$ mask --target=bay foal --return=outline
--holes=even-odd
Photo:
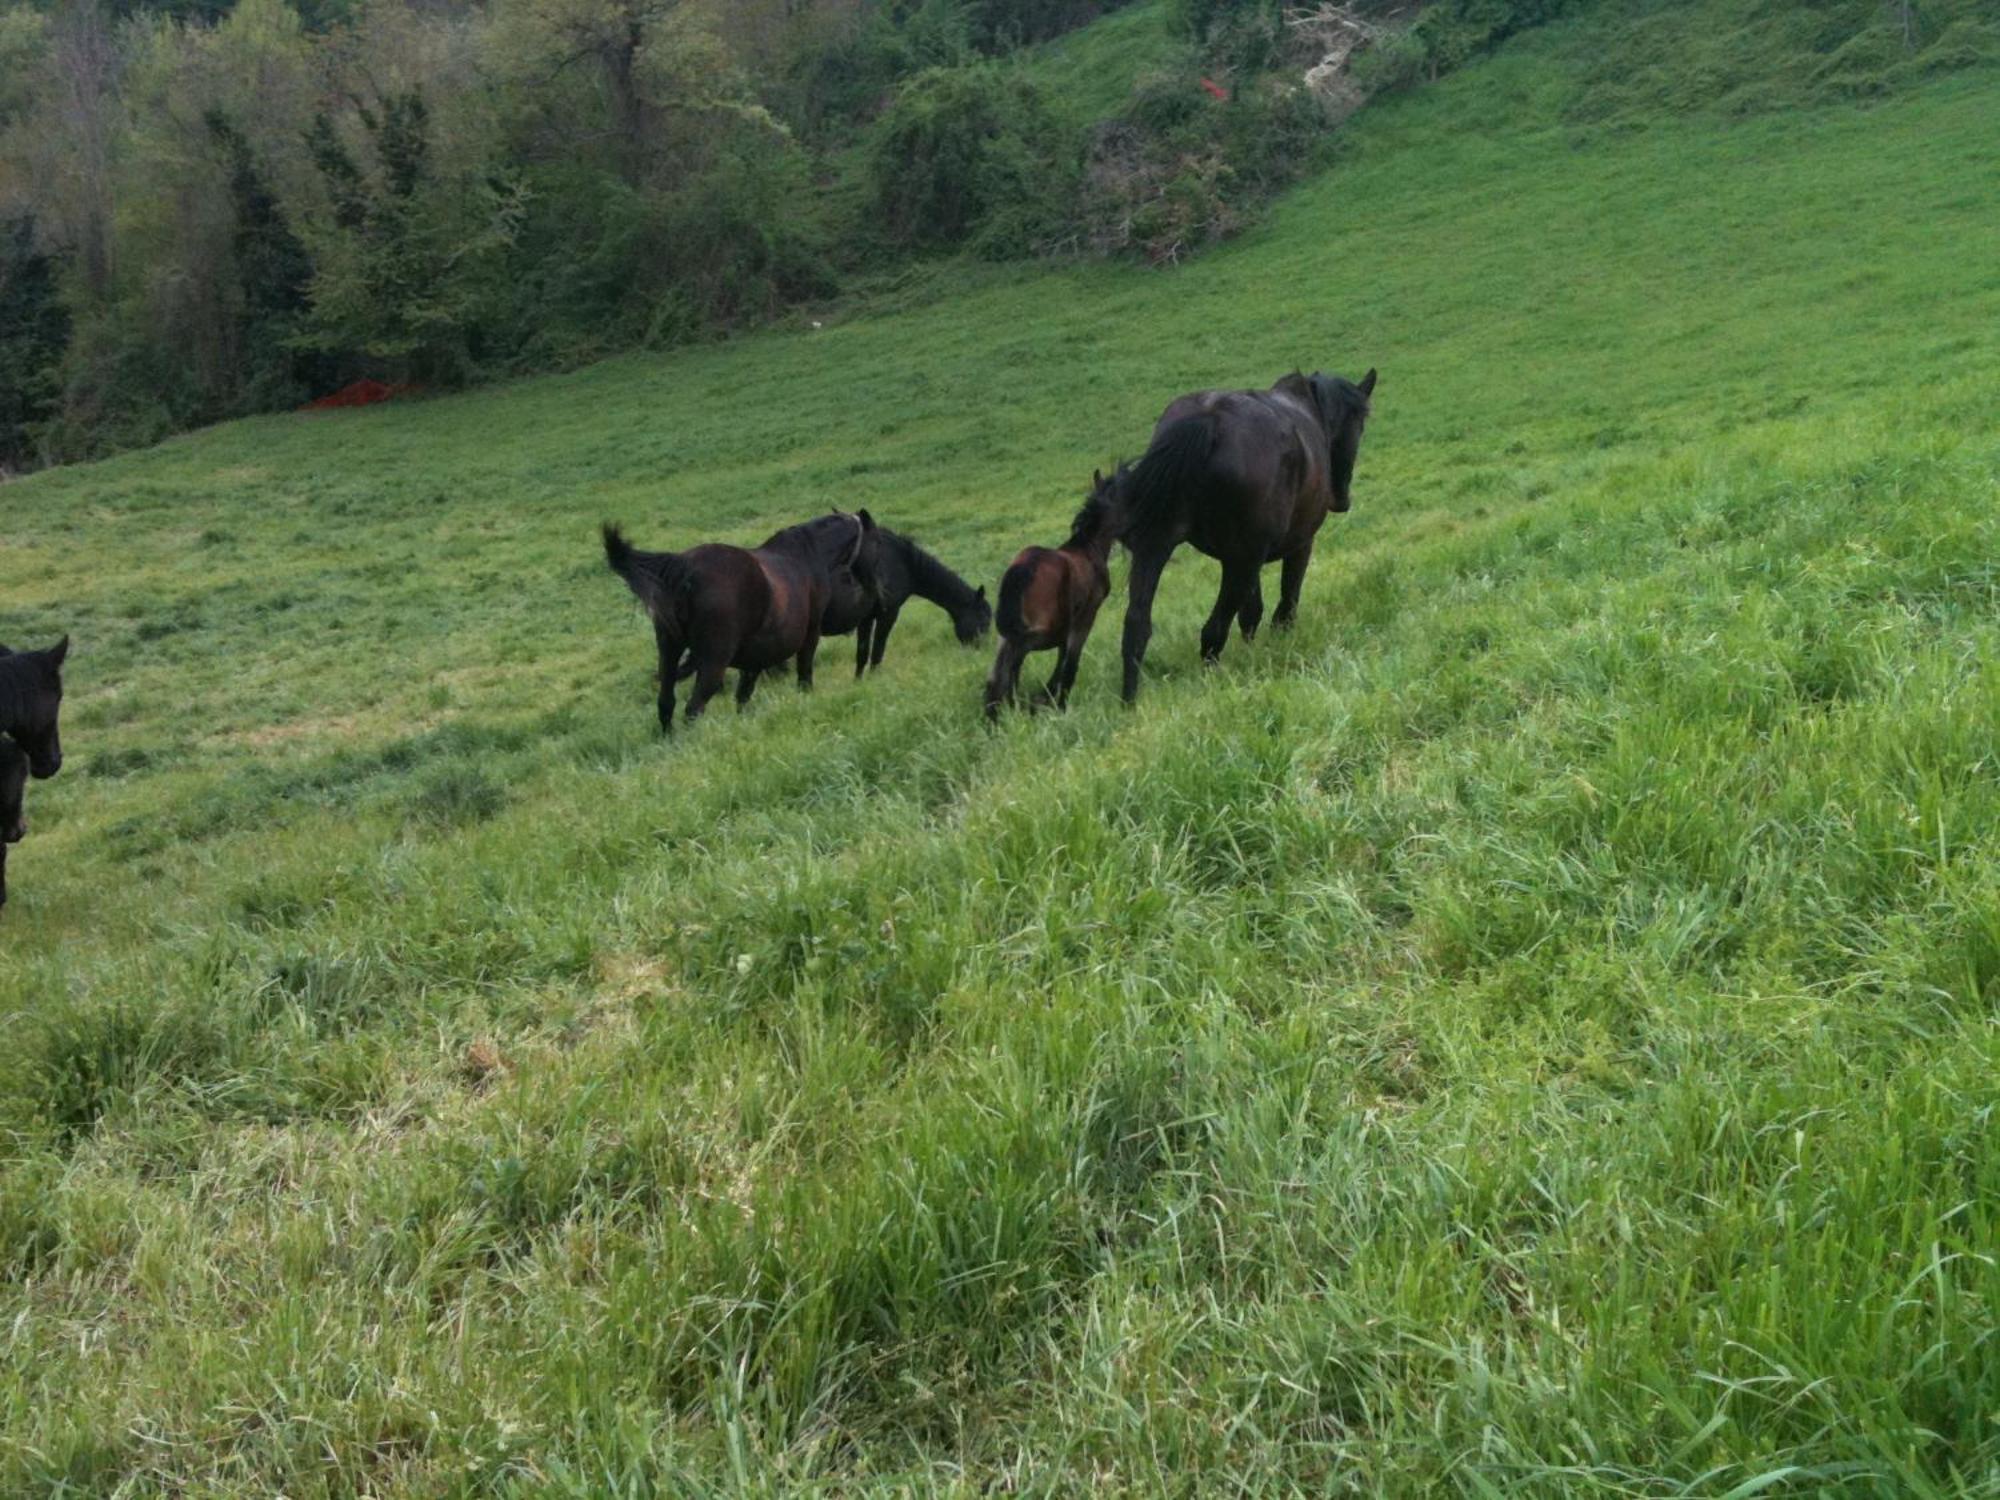
[[[1127,469],[1121,465],[1111,477],[1094,474],[1092,494],[1074,519],[1068,540],[1056,549],[1031,546],[1018,553],[1002,578],[995,621],[1001,640],[985,694],[986,716],[996,720],[1003,704],[1014,702],[1021,667],[1029,652],[1053,648],[1059,653],[1054,672],[1035,701],[1066,707],[1080,656],[1099,609],[1110,590],[1108,555],[1122,533]]]

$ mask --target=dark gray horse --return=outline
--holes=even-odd
[[[45,649],[14,652],[0,644],[0,733],[9,736],[27,756],[31,774],[37,779],[51,778],[61,769],[62,759],[59,730],[59,716],[63,693],[62,670],[70,642],[66,634],[56,645]]]
[[[1282,629],[1292,622],[1317,533],[1327,513],[1349,510],[1352,476],[1378,373],[1372,367],[1359,383],[1321,373],[1287,375],[1267,391],[1205,391],[1179,397],[1163,412],[1146,455],[1133,467],[1129,492],[1132,518],[1122,539],[1132,558],[1123,644],[1125,701],[1136,698],[1151,627],[1152,603],[1161,572],[1174,551],[1185,542],[1222,563],[1222,587],[1200,637],[1204,662],[1219,658],[1232,621],[1239,621],[1246,640],[1252,638],[1264,614],[1260,570],[1273,560],[1282,563],[1281,594],[1273,624]]]
[[[845,591],[838,587],[824,623],[824,634],[830,636],[856,631],[856,675],[881,664],[888,640],[904,605],[913,597],[924,598],[950,615],[958,642],[968,646],[980,640],[992,624],[992,610],[983,587],[976,588],[907,537],[879,525],[873,530],[851,572],[855,583]]]
[[[0,908],[6,904],[6,870],[8,846],[21,840],[26,834],[24,795],[28,772],[28,757],[9,739],[0,736]]]

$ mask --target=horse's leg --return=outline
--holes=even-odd
[[[659,682],[657,706],[659,724],[662,734],[670,734],[674,711],[676,686],[682,675],[681,663],[685,648],[681,642],[671,638],[664,629],[656,626],[656,642],[659,652]]]
[[[1069,631],[1063,677],[1057,696],[1057,707],[1066,710],[1069,695],[1075,681],[1082,651],[1092,631],[1100,602],[1091,605],[1074,620]]]
[[[1218,660],[1226,643],[1230,625],[1245,607],[1248,593],[1257,585],[1257,563],[1232,560],[1224,563],[1221,583],[1216,603],[1201,632],[1201,655],[1205,664],[1211,664]]]
[[[1128,602],[1124,626],[1122,648],[1124,674],[1122,697],[1127,704],[1134,702],[1139,689],[1143,662],[1152,631],[1151,616],[1153,600],[1161,574],[1171,551],[1133,553],[1128,585]]]
[[[998,648],[995,663],[987,683],[985,697],[985,711],[988,719],[997,719],[1001,706],[1013,701],[1016,681],[1026,650],[1017,639],[1003,638]]]
[[[1057,657],[1050,677],[1044,687],[1034,695],[1032,706],[1039,707],[1045,704],[1059,706],[1065,672],[1069,664],[1071,653],[1067,638],[1057,647]]]
[[[6,904],[6,884],[5,873],[8,847],[4,842],[0,842],[0,908]]]
[[[808,631],[797,657],[797,683],[800,691],[810,691],[813,685],[814,660],[820,638],[820,631],[816,627]]]
[[[881,665],[889,636],[899,616],[899,610],[885,608],[878,620],[875,635],[870,666],[877,667]]]
[[[1253,576],[1248,595],[1239,612],[1238,619],[1244,640],[1248,642],[1254,639],[1264,614],[1264,601],[1261,584],[1261,566]]]
[[[760,668],[739,668],[738,681],[735,697],[739,712],[747,705],[760,674]]]
[[[1083,641],[1073,636],[1065,644],[1058,667],[1057,673],[1050,685],[1052,702],[1059,711],[1066,710],[1070,691],[1075,679]]]
[[[708,701],[724,686],[729,661],[734,652],[733,642],[720,643],[705,642],[695,651],[696,683],[685,711],[684,719],[690,725],[705,712]]]
[[[1313,543],[1310,539],[1282,559],[1281,588],[1280,601],[1273,618],[1274,628],[1287,629],[1293,625],[1304,578],[1312,556]]]
[[[874,615],[869,615],[861,620],[856,629],[856,658],[855,675],[857,679],[863,676],[869,663],[871,641],[876,627],[876,619]]]

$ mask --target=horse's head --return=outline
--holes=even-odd
[[[1333,493],[1332,510],[1343,514],[1350,509],[1352,474],[1365,424],[1370,412],[1378,373],[1372,366],[1358,383],[1317,371],[1307,380],[1327,440]]]
[[[982,639],[991,627],[994,613],[982,584],[974,592],[967,602],[954,612],[952,618],[957,639],[962,645],[974,645]]]
[[[1070,536],[1066,545],[1096,549],[1100,546],[1107,551],[1113,543],[1123,538],[1132,520],[1129,488],[1132,466],[1121,462],[1114,465],[1114,473],[1106,477],[1100,470],[1094,470],[1091,493],[1073,519]]]
[[[27,827],[24,811],[24,794],[28,771],[27,756],[8,740],[0,737],[0,843],[17,843],[26,836]]]
[[[62,766],[58,721],[63,691],[61,673],[70,639],[66,636],[54,646],[43,650],[12,653],[5,658],[12,689],[12,737],[26,755],[29,771],[37,780],[55,776]]]

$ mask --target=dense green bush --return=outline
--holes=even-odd
[[[1083,239],[1101,252],[1135,250],[1154,262],[1172,262],[1238,230],[1272,193],[1310,168],[1327,136],[1328,117],[1318,98],[1296,81],[1279,73],[1248,76],[1219,100],[1204,87],[1204,78],[1220,67],[1193,48],[1172,65],[1141,77],[1122,120],[1097,131],[1086,170]]]
[[[1283,0],[1175,0],[1181,24],[1211,64],[1228,71],[1257,72],[1273,66],[1282,54],[1284,43],[1283,13],[1287,7]]]
[[[981,63],[963,67],[931,69],[909,80],[875,129],[871,154],[871,188],[882,234],[892,243],[910,248],[937,249],[969,245],[988,257],[1030,254],[1062,230],[1075,171],[1061,131],[1038,89],[1024,74],[1002,65]]]
[[[55,259],[36,247],[33,219],[23,218],[0,226],[0,471],[28,464],[35,457],[37,428],[53,412],[58,389],[57,366],[69,332],[67,311],[60,300]]]
[[[804,159],[768,136],[746,135],[732,143],[708,169],[660,204],[657,243],[665,248],[661,267],[666,287],[650,321],[649,342],[697,335],[705,330],[736,327],[772,317],[787,306],[832,293],[836,285],[818,220],[811,210],[813,186]]]
[[[1057,36],[1120,6],[1128,0],[964,0],[963,7],[971,37],[983,50],[996,51]]]

